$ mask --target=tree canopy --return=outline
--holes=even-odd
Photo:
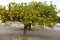
[[[16,21],[21,22],[25,25],[30,25],[28,24],[35,26],[36,24],[40,26],[39,27],[43,28],[45,26],[52,27],[54,25],[51,25],[57,23],[58,18],[56,10],[56,7],[52,4],[48,5],[45,3],[40,2],[36,2],[24,3],[20,3],[18,4],[14,2],[11,2],[10,4],[9,2],[8,9],[7,11],[5,7],[1,7],[0,5],[0,15],[1,19],[3,22],[8,21]]]

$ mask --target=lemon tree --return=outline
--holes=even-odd
[[[22,22],[24,25],[24,33],[26,33],[26,30],[29,28],[31,31],[31,27],[32,25],[34,29],[38,29],[39,27],[43,29],[45,25],[46,26],[52,28],[53,28],[53,25],[57,23],[58,19],[57,13],[56,10],[56,6],[52,4],[48,4],[50,5],[46,4],[46,2],[44,3],[40,2],[36,2],[24,3],[20,3],[18,4],[14,2],[11,2],[10,4],[9,2],[8,9],[7,11],[5,8],[6,7],[0,6],[0,19],[4,22],[9,21],[13,21]],[[39,26],[36,26],[37,25]]]

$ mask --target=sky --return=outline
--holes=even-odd
[[[14,2],[19,3],[24,2],[28,3],[34,1],[40,2],[38,1],[42,2],[46,1],[48,5],[49,3],[50,5],[50,1],[52,1],[52,4],[55,4],[58,11],[59,9],[60,11],[60,0],[0,0],[0,5],[6,6],[7,5],[11,2]]]
[[[11,2],[22,3],[22,2],[25,3],[25,2],[28,3],[33,1],[36,2],[45,2],[46,1],[48,5],[49,4],[50,4],[51,1],[52,1],[52,4],[56,5],[57,11],[59,11],[60,9],[60,0],[6,0],[0,0],[0,5],[6,6]],[[56,14],[60,17],[60,13]],[[8,8],[7,6],[6,8]]]

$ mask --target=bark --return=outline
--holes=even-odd
[[[27,29],[27,25],[24,25],[24,34],[26,34]]]
[[[31,24],[29,24],[29,30],[31,30]]]

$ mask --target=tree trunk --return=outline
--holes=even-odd
[[[29,26],[29,30],[31,30],[31,24],[27,25]]]
[[[24,25],[24,34],[26,34],[27,29],[27,25]]]

